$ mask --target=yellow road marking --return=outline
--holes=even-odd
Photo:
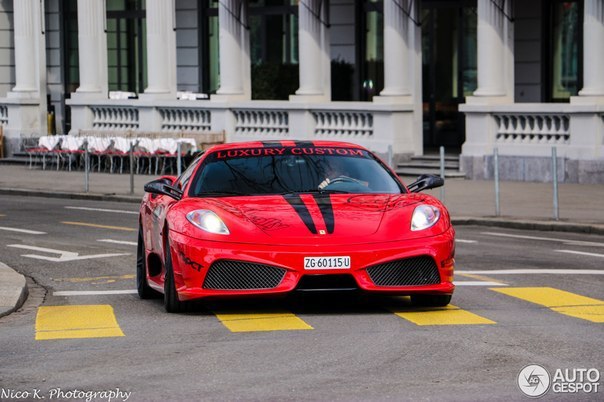
[[[576,318],[598,323],[604,323],[604,301],[549,287],[528,287],[524,288],[492,288],[491,290],[547,307],[553,311]]]
[[[457,275],[470,278],[477,280],[489,282],[494,282],[504,284],[506,284],[500,280],[494,279],[488,276],[465,273],[454,273]]]
[[[232,332],[248,332],[271,331],[298,330],[312,330],[313,328],[294,314],[286,311],[277,311],[279,312],[261,313],[241,313],[215,312],[216,317]]]
[[[90,282],[101,281],[98,283],[112,283],[117,280],[121,280],[132,279],[136,277],[132,274],[125,274],[127,275],[113,276],[101,276],[97,277],[77,278],[65,278],[55,279],[55,281],[62,282],[80,283],[83,282]]]
[[[102,225],[90,223],[82,222],[63,221],[61,222],[62,224],[71,225],[82,226],[99,228],[126,231],[137,231],[138,229],[128,227],[114,226]]]
[[[113,308],[109,305],[72,305],[70,306],[43,306],[38,308],[35,327],[36,332],[35,339],[40,340],[113,337],[122,337],[124,335],[114,315]]]
[[[449,304],[447,307],[423,308],[420,310],[411,309],[399,310],[392,310],[394,314],[415,324],[420,326],[439,325],[462,325],[485,324],[496,324],[496,322]]]
[[[4,217],[7,215],[4,214],[0,214],[0,217]]]

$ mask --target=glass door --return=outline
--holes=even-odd
[[[464,116],[458,110],[459,104],[465,102],[465,96],[471,95],[476,88],[477,77],[476,32],[477,17],[475,1],[426,2],[422,2],[422,34],[423,120],[424,146],[427,151],[442,146],[458,151],[465,140]]]

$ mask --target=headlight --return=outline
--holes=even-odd
[[[411,225],[411,230],[416,231],[423,230],[433,226],[439,220],[440,216],[440,210],[436,207],[424,204],[416,207],[413,213]]]
[[[194,210],[196,211],[189,212],[186,216],[189,222],[201,229],[210,233],[216,234],[227,235],[230,233],[228,229],[224,223],[217,214],[212,211],[208,210]]]

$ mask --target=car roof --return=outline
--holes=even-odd
[[[206,152],[211,152],[225,150],[247,148],[281,147],[337,147],[361,149],[366,149],[358,144],[338,141],[327,141],[321,140],[313,141],[291,140],[271,140],[269,141],[260,141],[238,142],[216,145],[208,149]]]

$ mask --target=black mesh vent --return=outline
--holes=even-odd
[[[234,290],[271,289],[279,285],[287,271],[281,268],[267,265],[239,261],[225,260],[219,260],[211,265],[205,278],[203,285],[203,289]]]
[[[440,277],[437,266],[432,258],[428,256],[412,257],[373,266],[366,269],[367,272],[374,284],[378,286],[413,286],[435,284],[440,283]]]

